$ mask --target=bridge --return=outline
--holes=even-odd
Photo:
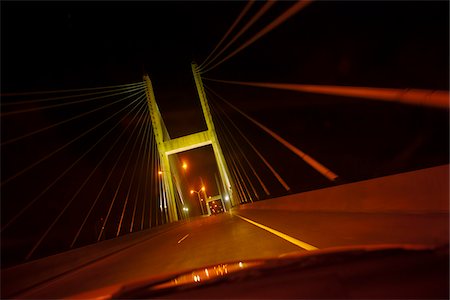
[[[1,184],[2,196],[2,294],[7,297],[32,298],[60,298],[110,285],[224,262],[286,255],[290,253],[365,244],[448,244],[448,160],[431,161],[411,169],[390,170],[377,178],[351,177],[344,165],[329,158],[337,155],[332,147],[319,149],[324,143],[304,149],[296,136],[265,122],[258,113],[228,95],[234,89],[250,93],[256,89],[268,93],[288,93],[319,96],[338,103],[343,99],[374,106],[424,112],[435,116],[438,125],[449,108],[448,90],[333,85],[271,82],[250,79],[246,81],[210,76],[211,72],[264,37],[295,16],[307,13],[312,1],[303,0],[293,3],[237,46],[237,42],[276,2],[247,2],[220,40],[201,63],[191,62],[190,69],[205,130],[172,137],[159,101],[158,89],[150,70],[142,74],[142,80],[114,85],[43,91],[2,93],[2,148],[4,165]],[[220,205],[226,213],[215,215],[214,205]],[[299,182],[306,176],[314,178],[315,184]],[[309,175],[302,175],[294,169],[300,165]]]

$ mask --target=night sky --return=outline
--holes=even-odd
[[[191,61],[202,63],[243,8],[244,1],[199,1],[77,2],[27,2],[1,1],[1,93],[84,88],[125,84],[141,81],[144,71],[151,77],[158,104],[171,137],[178,137],[206,129],[191,72]],[[368,1],[333,2],[317,1],[237,55],[204,76],[217,79],[308,84],[449,90],[449,3],[444,1]],[[204,80],[207,86],[338,174],[340,184],[448,163],[448,110],[356,99],[230,85]],[[222,107],[290,185],[291,191],[284,190],[236,131],[231,131],[275,197],[333,185],[289,151],[229,108],[212,94],[208,94],[214,116]],[[12,226],[2,233],[2,263],[6,265],[20,261],[115,139],[108,138],[58,185]],[[2,225],[48,185],[49,180],[60,173],[101,135],[100,131],[2,187]],[[100,114],[2,148],[2,181],[115,111],[111,108]],[[114,162],[112,158],[107,160],[57,228],[50,233],[35,257],[66,250],[92,200]],[[2,141],[83,112],[85,105],[23,114],[2,118]],[[189,162],[188,172],[183,176],[190,188],[200,189],[200,175],[213,195],[216,191],[214,179],[215,165],[211,149],[207,147],[180,154],[179,159]],[[281,0],[235,44],[241,44],[294,3]],[[106,197],[96,209],[77,247],[93,242],[93,227],[108,207]],[[219,137],[227,155],[236,146],[224,138],[222,125],[216,125],[221,131]],[[193,197],[189,203],[195,216],[200,211]],[[20,98],[2,96],[2,104],[15,101]],[[253,15],[264,2],[258,2],[248,14]],[[117,182],[121,174],[119,169],[111,182]],[[114,184],[106,188],[110,194],[114,191]],[[130,116],[117,130],[129,123]],[[158,221],[149,221],[155,227]],[[262,189],[258,186],[262,200]]]

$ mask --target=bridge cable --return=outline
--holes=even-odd
[[[288,9],[269,24],[261,30],[246,42],[239,47],[227,56],[211,67],[207,69],[202,71],[201,73],[205,73],[210,71],[229,59],[244,49],[252,44],[260,38],[274,29],[280,25],[298,12],[312,2],[312,0],[302,0],[293,5]]]
[[[223,132],[219,132],[225,142],[224,146],[226,150],[227,149],[230,154],[230,159],[231,163],[236,171],[238,176],[240,179],[248,196],[248,199],[250,199],[250,202],[253,202],[252,196],[250,194],[247,184],[247,182],[249,183],[253,191],[253,192],[259,201],[259,197],[245,170],[240,163],[240,161],[235,154],[229,147],[230,141],[226,135],[225,135],[223,130]],[[246,182],[245,180],[241,173],[239,169],[239,166],[240,166],[242,170],[247,181]],[[236,160],[240,164],[238,165],[236,162]],[[232,158],[234,157],[235,159]]]
[[[254,119],[232,104],[223,98],[219,96],[215,93],[220,99],[232,108],[250,121],[278,141],[283,145],[294,153],[303,160],[309,165],[317,171],[327,178],[332,181],[337,180],[338,176],[330,170],[321,164],[313,158],[302,151],[271,130]]]
[[[125,150],[132,138],[138,127],[134,126],[133,130],[129,135],[127,140],[123,146],[121,151],[115,160],[115,162],[108,174],[108,175],[105,181],[97,194],[97,195],[85,217],[71,244],[70,247],[72,249],[92,212],[107,184],[119,162]],[[123,131],[119,136],[111,147],[112,149],[119,140],[120,140],[122,136],[127,130],[131,125],[141,111],[141,110],[145,111],[145,105],[142,106]],[[142,114],[137,122],[141,122],[144,116]]]
[[[148,150],[149,142],[150,131],[149,124],[147,124],[147,133],[145,137],[144,136],[145,139],[144,150],[141,162],[140,167],[139,179],[143,178],[144,161],[145,161],[147,154]],[[133,212],[130,227],[130,233],[133,232],[134,222],[136,213],[137,205],[140,193],[142,180],[138,180],[138,186],[137,186],[135,198]]]
[[[157,155],[158,157],[157,150],[157,144],[155,135],[152,137],[154,138],[153,145],[152,169],[153,180],[151,182],[153,185],[153,190],[155,198],[154,205],[153,205],[155,209],[155,225],[158,225],[158,176]]]
[[[253,201],[243,179],[232,158],[232,156],[230,160],[230,158],[228,158],[228,166],[229,166],[232,173],[233,181],[237,187],[237,190],[239,194],[239,198],[245,202],[249,202],[247,199],[249,198],[252,203]],[[227,142],[223,144],[224,149],[228,150],[227,143]],[[218,137],[220,133],[221,135],[221,131],[217,131]],[[247,196],[246,194],[244,190],[244,188],[247,192]],[[227,159],[227,156],[225,156],[225,159]],[[217,125],[219,125],[218,122]],[[230,155],[231,156],[231,152]]]
[[[28,209],[38,200],[49,190],[66,174],[80,161],[93,149],[120,123],[116,123],[118,124],[112,128],[103,136],[99,139],[87,150],[79,157],[68,167],[66,167],[64,171],[59,175],[43,190],[24,207],[1,228],[1,231],[5,230],[8,227]]]
[[[126,84],[109,86],[98,87],[88,88],[73,89],[61,90],[40,91],[30,92],[18,92],[6,93],[2,93],[1,96],[17,96],[32,95],[45,94],[62,93],[75,92],[79,91],[96,90],[112,88],[124,87],[129,86],[136,86],[144,83],[141,81],[139,82]]]
[[[241,180],[238,176],[237,172],[236,172],[234,164],[231,164],[230,167],[235,179],[235,182],[237,182],[238,190],[239,192],[240,190],[240,198],[246,203],[248,203],[249,202],[247,198],[248,194],[246,195],[244,190],[242,181]]]
[[[243,157],[247,164],[250,168],[268,197],[270,195],[270,193],[258,174],[249,160],[242,149],[241,145],[240,145],[231,131],[226,125],[224,120],[221,116],[219,111],[214,102],[211,102],[213,109],[215,112],[218,120],[222,123],[222,127],[225,128],[226,131],[233,142],[235,146],[239,151],[241,153],[241,157]],[[259,196],[256,192],[255,194],[259,201]],[[255,190],[253,187],[252,188]]]
[[[132,101],[134,102],[131,102],[127,105],[107,118],[102,120],[101,122],[87,130],[81,134],[71,140],[50,153],[16,173],[1,183],[0,186],[2,186],[21,175],[52,156],[62,150],[68,146],[81,138],[111,119],[118,114],[136,102],[136,100]],[[128,98],[135,95],[130,95],[125,98]]]
[[[153,138],[152,143],[153,141],[152,149],[151,170],[150,170],[152,177],[151,175],[150,186],[151,196],[155,198],[155,200],[150,199],[150,204],[149,213],[151,217],[152,215],[152,209],[154,209],[155,224],[157,227],[158,223],[158,195],[157,182],[158,174],[156,162],[156,140],[153,135]],[[153,227],[152,226],[151,220],[149,220],[149,228]]]
[[[141,217],[140,230],[144,229],[145,216],[146,212],[146,202],[149,197],[148,196],[148,175],[150,167],[150,158],[152,154],[153,140],[153,131],[151,122],[147,125],[152,128],[151,129],[148,136],[148,143],[147,154],[145,160],[145,166],[143,163],[143,167],[142,172],[144,172],[143,178],[144,178],[143,204],[142,209]],[[151,215],[149,215],[150,219]],[[150,205],[149,208],[151,208]]]
[[[243,9],[230,27],[215,47],[206,58],[203,62],[203,63],[199,65],[199,69],[203,67],[205,63],[207,63],[209,59],[221,45],[235,27],[251,7],[254,4],[255,0],[249,0]]]
[[[139,126],[139,131],[135,140],[134,141],[132,148],[129,155],[123,172],[116,189],[110,204],[100,232],[97,238],[98,242],[101,238],[105,230],[106,226],[107,223],[111,214],[112,209],[117,198],[119,190],[121,186],[126,173],[127,173],[128,168],[132,155],[130,154],[134,153],[137,143],[144,127],[145,122],[149,119],[147,113],[144,119]]]
[[[252,182],[250,178],[239,157],[239,153],[242,153],[242,156],[246,156],[241,152],[237,153],[234,149],[238,148],[239,151],[240,149],[234,138],[230,132],[226,127],[225,123],[220,119],[218,117],[218,113],[216,109],[212,106],[213,110],[217,116],[217,120],[219,120],[219,126],[221,129],[224,140],[226,140],[225,147],[227,147],[229,152],[236,158],[231,161],[236,162],[237,162],[238,166],[243,171],[245,178],[249,184],[257,200],[261,200],[260,199],[259,195]],[[235,142],[236,143],[236,147],[232,147],[232,146]],[[252,202],[254,201],[250,198]],[[229,141],[231,140],[232,142]]]
[[[83,103],[87,102],[91,102],[95,100],[106,98],[123,94],[129,93],[135,91],[139,91],[143,89],[143,87],[138,87],[130,90],[127,90],[108,95],[99,96],[81,100],[71,101],[69,102],[50,105],[32,108],[25,109],[6,112],[1,112],[1,117],[2,117],[23,113],[27,113],[35,111],[39,111],[61,107],[69,105]]]
[[[239,128],[231,119],[225,112],[226,111],[222,110],[224,114],[233,126],[250,146],[255,152],[258,156],[272,173],[282,186],[289,192],[290,188],[286,182],[285,182],[281,176],[272,166],[253,144],[245,135]],[[217,97],[222,100],[222,98],[210,88],[208,86],[204,85],[204,87]]]
[[[244,26],[212,59],[208,61],[209,58],[212,54],[224,40],[241,19],[254,3],[254,1],[249,1],[242,11],[241,13],[232,25],[220,42],[216,47],[200,66],[198,66],[198,70],[201,70],[205,68],[213,62],[227,49],[243,34],[259,19],[275,4],[276,0],[274,1],[269,1],[264,4],[260,9]]]
[[[149,203],[149,219],[148,224],[149,222],[149,228],[153,227],[152,226],[152,213],[154,205],[152,207],[153,200],[155,193],[155,187],[154,180],[155,176],[154,159],[154,149],[155,145],[154,132],[151,136],[151,151],[149,154],[147,161],[147,166],[145,179],[145,183],[146,199],[148,199]],[[144,214],[142,218],[141,225],[141,229],[145,228],[144,227],[145,217],[145,211],[144,209]],[[148,182],[150,182],[150,187],[148,187]],[[148,178],[150,172],[150,181]]]
[[[220,113],[219,110],[222,111],[221,107],[216,105],[216,103],[212,102],[211,101],[212,106],[213,106],[219,121],[222,122],[223,126],[226,130],[233,141],[236,147],[239,151],[241,155],[245,160],[247,164],[251,169],[254,175],[257,179],[267,196],[271,195],[266,186],[256,171],[254,167],[250,161],[245,154],[240,144],[236,139],[236,138],[232,133],[230,129],[226,126],[225,122]],[[223,115],[226,112],[222,112]]]
[[[148,139],[146,149],[146,154],[144,158],[141,170],[141,177],[144,178],[143,194],[142,197],[143,199],[142,204],[141,215],[140,230],[144,230],[145,213],[146,205],[147,193],[146,195],[147,189],[148,172],[149,166],[149,161],[148,161],[151,154],[152,140],[152,138],[153,130],[150,130],[148,135],[147,138]],[[151,127],[151,120],[150,122],[147,126]]]
[[[65,212],[70,205],[73,201],[78,195],[98,168],[100,165],[106,158],[109,154],[112,149],[111,147],[108,151],[97,164],[92,170],[89,175],[88,175],[80,186],[70,200],[69,200],[61,211],[45,232],[31,250],[27,255],[25,259],[28,260],[34,252],[51,230]],[[125,119],[131,112],[130,110],[118,123],[117,125],[119,125],[121,121]],[[134,106],[137,107],[137,105]]]
[[[54,128],[60,125],[67,123],[85,116],[113,105],[126,100],[129,98],[121,98],[121,99],[111,102],[102,106],[80,114],[69,118],[51,125],[41,128],[31,132],[27,133],[15,138],[13,138],[1,143],[1,147],[2,146],[13,143],[18,141],[49,129]],[[142,91],[139,91],[130,96],[133,96],[138,94]]]
[[[164,224],[163,202],[163,194],[162,189],[161,176],[159,173],[160,169],[159,160],[159,155],[158,151],[155,152],[157,152],[155,156],[155,163],[158,174],[157,178],[156,176],[157,192],[157,196],[159,209],[157,209],[158,215],[161,222],[160,224]]]
[[[120,232],[122,227],[124,215],[129,201],[130,196],[131,188],[134,182],[134,179],[136,174],[136,170],[138,165],[139,159],[142,153],[142,148],[144,140],[148,133],[148,126],[144,126],[144,129],[143,136],[140,140],[140,142],[136,157],[136,162],[135,160],[133,170],[131,173],[131,177],[129,181],[130,182],[128,188],[123,207],[119,223],[117,228],[116,237],[120,236]],[[147,120],[148,122],[148,117]]]
[[[374,88],[370,87],[335,86],[317,85],[292,84],[288,83],[253,82],[232,81],[207,78],[202,77],[202,79],[223,83],[257,87],[303,92],[336,96],[342,96],[396,102],[412,105],[421,105],[440,108],[449,108],[449,91],[439,90],[409,89]]]
[[[160,205],[162,220],[161,219],[162,223],[163,224],[167,222],[167,216],[168,218],[166,211],[167,210],[166,197],[165,185],[162,178],[165,174],[163,172],[158,178],[160,201]],[[159,155],[157,157],[157,162],[158,170],[161,170],[161,161]]]
[[[132,86],[106,90],[97,92],[81,94],[70,95],[54,97],[39,99],[29,100],[19,101],[7,102],[3,102],[2,101],[1,106],[11,106],[15,105],[34,104],[44,102],[60,100],[65,99],[75,98],[96,95],[110,93],[127,90],[132,90],[141,86],[143,87],[143,84],[139,84],[141,85],[136,85]],[[8,94],[4,94],[6,95],[2,95],[2,97],[9,96]]]

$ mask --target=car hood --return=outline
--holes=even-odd
[[[68,297],[68,299],[104,299],[127,298],[139,298],[140,294],[144,293],[146,297],[159,296],[163,295],[177,289],[196,288],[232,279],[234,280],[240,276],[244,278],[251,272],[278,268],[292,264],[296,264],[299,268],[312,267],[332,263],[338,261],[350,261],[364,256],[369,254],[384,255],[388,256],[393,254],[397,254],[414,252],[435,251],[445,248],[444,251],[448,251],[448,245],[441,246],[396,244],[380,245],[371,245],[335,247],[318,250],[287,253],[274,258],[264,259],[255,259],[244,261],[236,261],[216,264],[177,273],[117,284],[78,294]]]

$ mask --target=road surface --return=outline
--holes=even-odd
[[[288,253],[299,251],[309,251],[294,242],[299,241],[316,248],[323,248],[347,245],[400,243],[415,244],[428,244],[445,243],[448,236],[448,215],[444,214],[427,215],[413,214],[376,214],[312,213],[255,210],[253,211],[242,211],[194,219],[179,226],[173,227],[166,231],[123,251],[99,260],[87,266],[47,282],[26,292],[16,295],[22,298],[58,298],[118,283],[186,270],[224,262],[282,256]],[[258,225],[248,222],[253,221]]]
[[[325,248],[354,245],[385,244],[417,244],[436,245],[449,244],[449,220],[448,199],[449,165],[436,167],[379,178],[247,204],[234,209],[228,213],[178,222],[131,234],[25,264],[2,270],[2,298],[60,298],[111,285],[213,265],[229,262],[282,256],[293,252],[312,251]]]

